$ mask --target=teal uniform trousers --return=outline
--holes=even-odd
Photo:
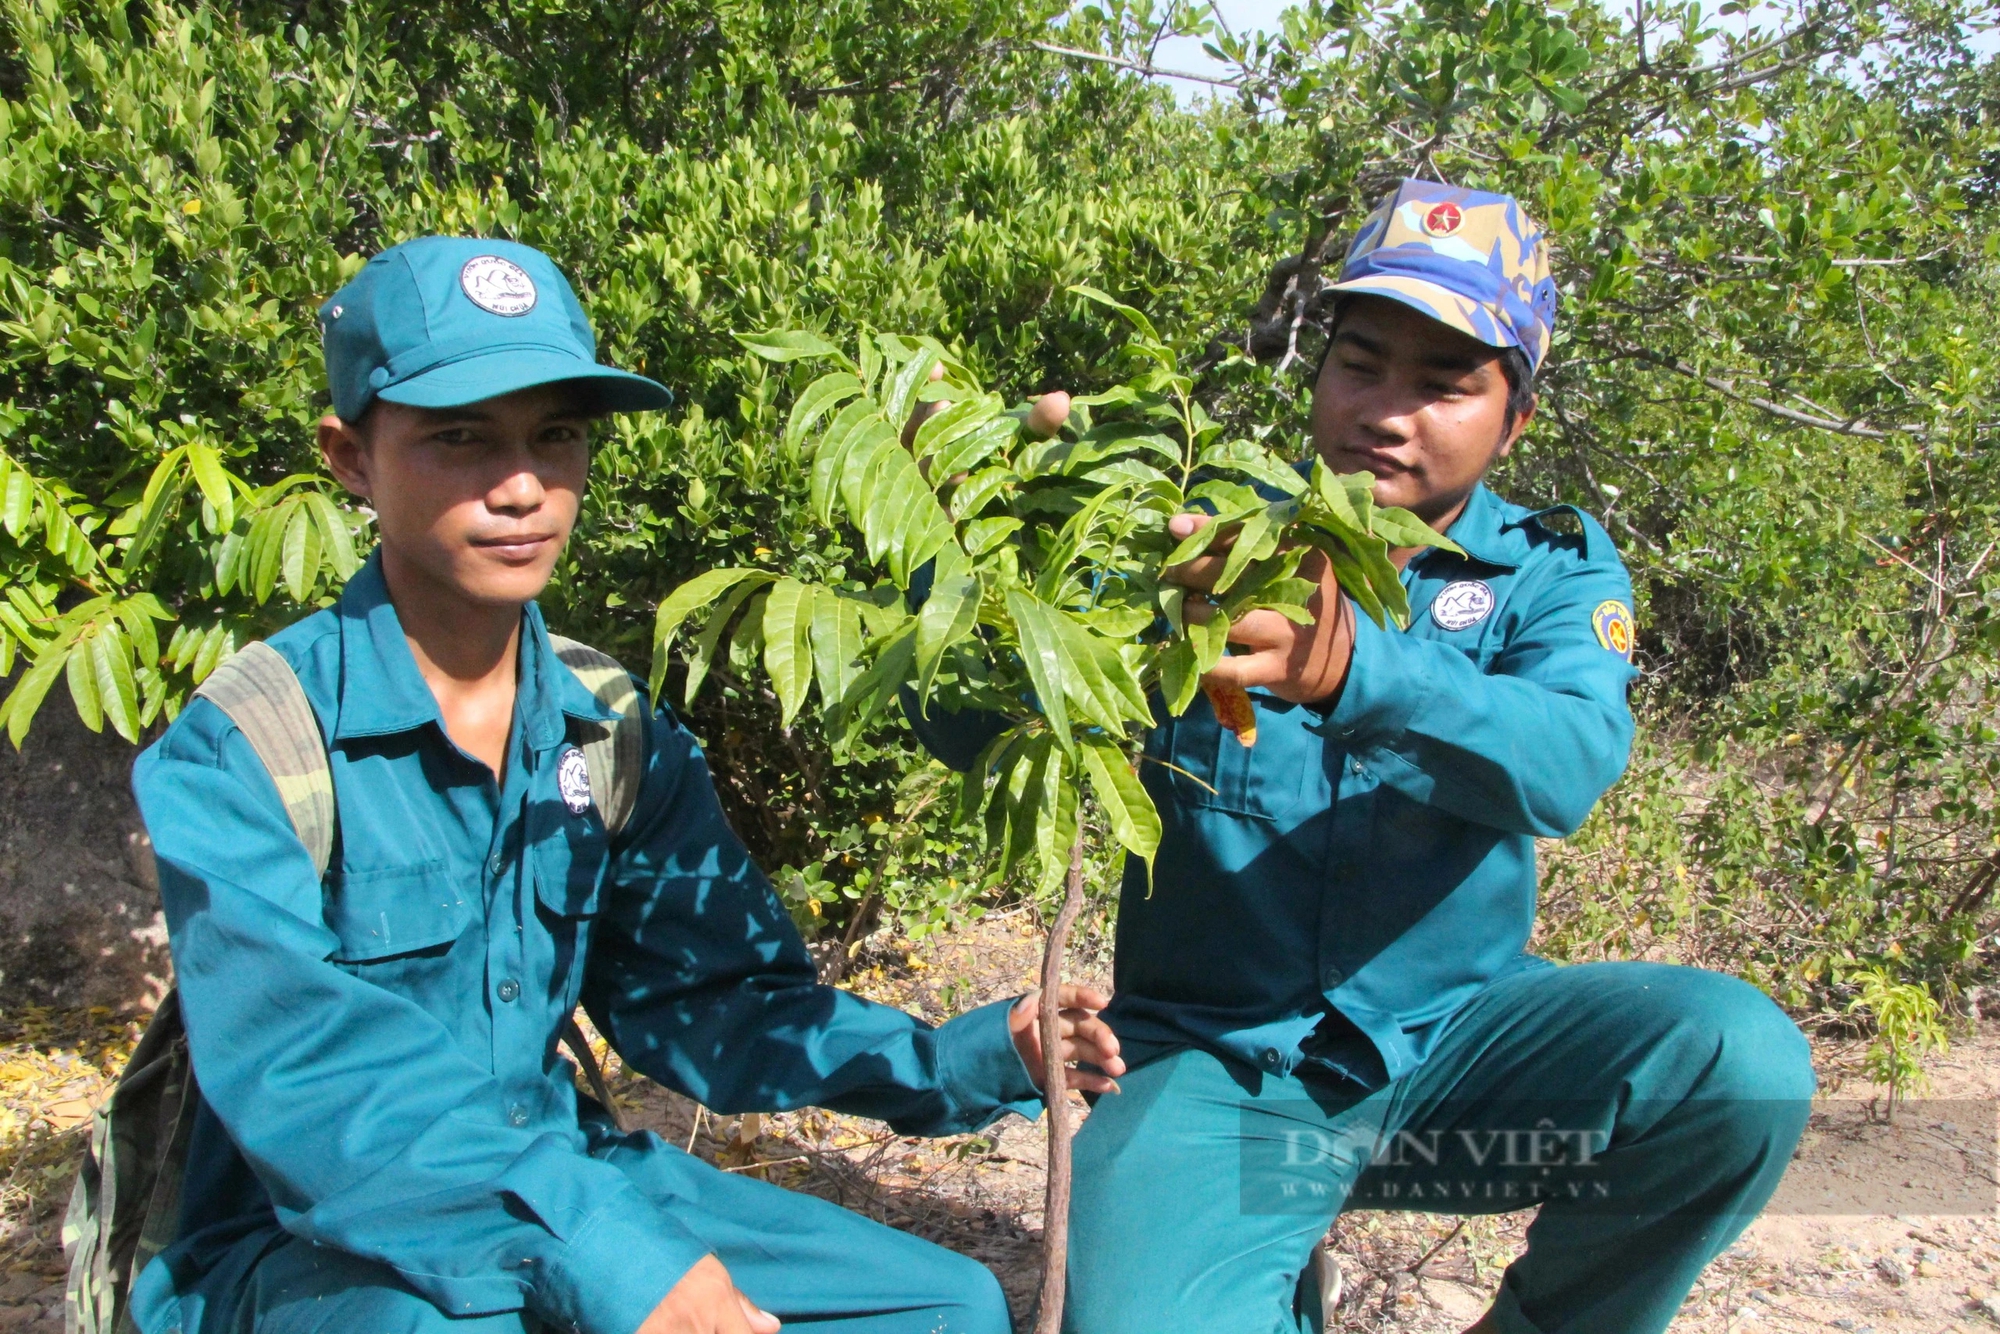
[[[1122,1095],[1099,1097],[1076,1142],[1067,1329],[1077,1334],[1317,1334],[1323,1314],[1308,1262],[1310,1249],[1344,1208],[1487,1214],[1539,1206],[1525,1253],[1506,1270],[1495,1311],[1506,1334],[1654,1334],[1665,1329],[1702,1268],[1737,1236],[1772,1194],[1806,1121],[1813,1085],[1805,1038],[1773,1002],[1745,982],[1702,970],[1640,962],[1526,968],[1487,988],[1448,1023],[1421,1068],[1372,1091],[1320,1067],[1278,1076],[1195,1047],[1166,1054],[1122,1077]]]
[[[718,1172],[651,1135],[621,1136],[576,1088],[555,1037],[579,1001],[629,1066],[721,1113],[825,1105],[921,1134],[970,1132],[1009,1110],[1037,1116],[1041,1101],[1010,1040],[1004,1001],[938,1026],[823,985],[787,913],[724,821],[698,744],[664,707],[649,711],[635,811],[615,837],[578,783],[580,726],[610,716],[552,651],[538,608],[524,610],[517,702],[501,777],[453,745],[408,647],[375,558],[349,584],[338,604],[272,637],[299,677],[327,739],[340,825],[332,862],[322,877],[294,832],[275,786],[242,733],[209,701],[196,699],[135,766],[135,791],[154,843],[200,1104],[189,1151],[177,1239],[137,1276],[131,1305],[142,1334],[566,1330],[631,1334],[694,1262],[715,1253],[751,1297],[788,1321],[861,1334],[1004,1331],[1007,1311],[995,1280],[977,1264],[810,1198]]]

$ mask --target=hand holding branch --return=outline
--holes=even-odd
[[[1315,616],[1312,625],[1299,625],[1274,610],[1252,610],[1230,625],[1228,641],[1249,651],[1223,657],[1204,682],[1239,688],[1262,687],[1281,698],[1299,703],[1318,703],[1336,697],[1344,683],[1353,652],[1353,611],[1325,557],[1317,551],[1308,553],[1297,572],[1319,586],[1306,608]],[[1164,571],[1162,577],[1191,591],[1183,610],[1188,620],[1203,625],[1213,616],[1215,604],[1208,598],[1234,541],[1233,532],[1217,540],[1202,556]],[[1209,515],[1182,512],[1169,520],[1168,531],[1175,540],[1185,539],[1213,521]]]
[[[1065,1063],[1078,1062],[1097,1067],[1096,1071],[1071,1067],[1066,1076],[1067,1089],[1098,1093],[1119,1093],[1115,1078],[1127,1069],[1119,1053],[1119,1042],[1109,1026],[1098,1015],[1110,999],[1095,987],[1066,983],[1059,990],[1062,1057]],[[1044,1088],[1044,1059],[1041,1035],[1036,1021],[1039,987],[1016,1002],[1008,1017],[1014,1045],[1039,1088]]]

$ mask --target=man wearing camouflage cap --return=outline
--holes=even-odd
[[[1542,236],[1513,198],[1407,180],[1365,221],[1348,254],[1311,418],[1314,449],[1336,472],[1372,471],[1379,503],[1407,506],[1463,549],[1396,552],[1415,619],[1405,632],[1360,617],[1321,561],[1314,625],[1253,611],[1229,631],[1239,650],[1214,675],[1251,691],[1257,726],[1254,748],[1223,729],[1204,700],[1154,731],[1141,771],[1165,817],[1154,882],[1129,865],[1118,922],[1115,1000],[1105,1012],[1128,1062],[1121,1096],[1099,1098],[1077,1141],[1068,1327],[1078,1334],[1318,1330],[1331,1277],[1317,1244],[1342,1209],[1389,1208],[1465,1214],[1541,1208],[1478,1331],[1625,1334],[1664,1330],[1702,1268],[1755,1216],[1775,1187],[1804,1123],[1813,1083],[1806,1042],[1772,1001],[1737,978],[1638,961],[1557,967],[1526,953],[1535,915],[1535,839],[1569,835],[1624,769],[1631,738],[1632,585],[1604,528],[1570,505],[1532,512],[1499,499],[1480,481],[1534,415],[1533,378],[1549,352],[1557,297]],[[1177,574],[1196,593],[1214,584],[1221,545]],[[1169,527],[1183,537],[1207,519],[1182,514]]]

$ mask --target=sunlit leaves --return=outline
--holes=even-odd
[[[682,623],[705,607],[708,616],[687,661],[690,700],[726,644],[734,672],[759,664],[788,727],[814,687],[837,751],[905,691],[923,716],[938,708],[999,714],[1013,740],[987,752],[992,769],[967,779],[962,818],[982,815],[1003,868],[1030,861],[1043,885],[1064,868],[1086,785],[1120,844],[1149,863],[1159,842],[1159,816],[1127,757],[1156,720],[1150,694],[1157,688],[1173,713],[1190,707],[1202,675],[1220,663],[1237,620],[1264,611],[1308,622],[1318,586],[1297,572],[1313,546],[1335,555],[1369,615],[1407,620],[1407,604],[1377,518],[1409,544],[1451,545],[1407,513],[1376,509],[1371,476],[1335,477],[1317,463],[1308,479],[1263,444],[1230,438],[1191,395],[1192,384],[1144,314],[1092,288],[1075,294],[1121,315],[1151,365],[1120,389],[1073,401],[1071,419],[1048,440],[1023,434],[1020,410],[973,382],[949,350],[926,340],[864,335],[855,361],[866,373],[834,372],[803,382],[783,431],[788,444],[810,448],[809,503],[822,522],[855,532],[877,581],[831,585],[739,567],[698,574],[663,600],[655,625],[654,682],[661,682]],[[1181,591],[1160,582],[1164,567],[1223,550],[1208,615],[1186,621]],[[811,336],[773,333],[745,342],[778,366],[802,360]],[[1166,531],[1173,513],[1206,507],[1213,520],[1178,543]],[[917,402],[936,406],[907,426]]]

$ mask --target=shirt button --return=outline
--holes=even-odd
[[[1357,759],[1350,759],[1350,769],[1351,773],[1357,776],[1363,775],[1365,771],[1361,762]]]
[[[1274,1047],[1266,1047],[1261,1054],[1262,1063],[1266,1068],[1277,1069],[1281,1062],[1281,1053]]]
[[[515,979],[509,978],[501,981],[496,988],[497,995],[502,1002],[511,1003],[517,999],[520,993],[519,983]]]
[[[518,1128],[526,1126],[529,1120],[529,1114],[526,1108],[518,1103],[508,1109],[508,1120],[511,1125]]]
[[[1346,979],[1346,975],[1339,967],[1330,965],[1325,968],[1323,975],[1323,985],[1325,990],[1331,990],[1340,986]]]
[[[496,852],[489,857],[487,864],[489,874],[497,876],[501,873],[505,865],[505,857],[500,853]]]

